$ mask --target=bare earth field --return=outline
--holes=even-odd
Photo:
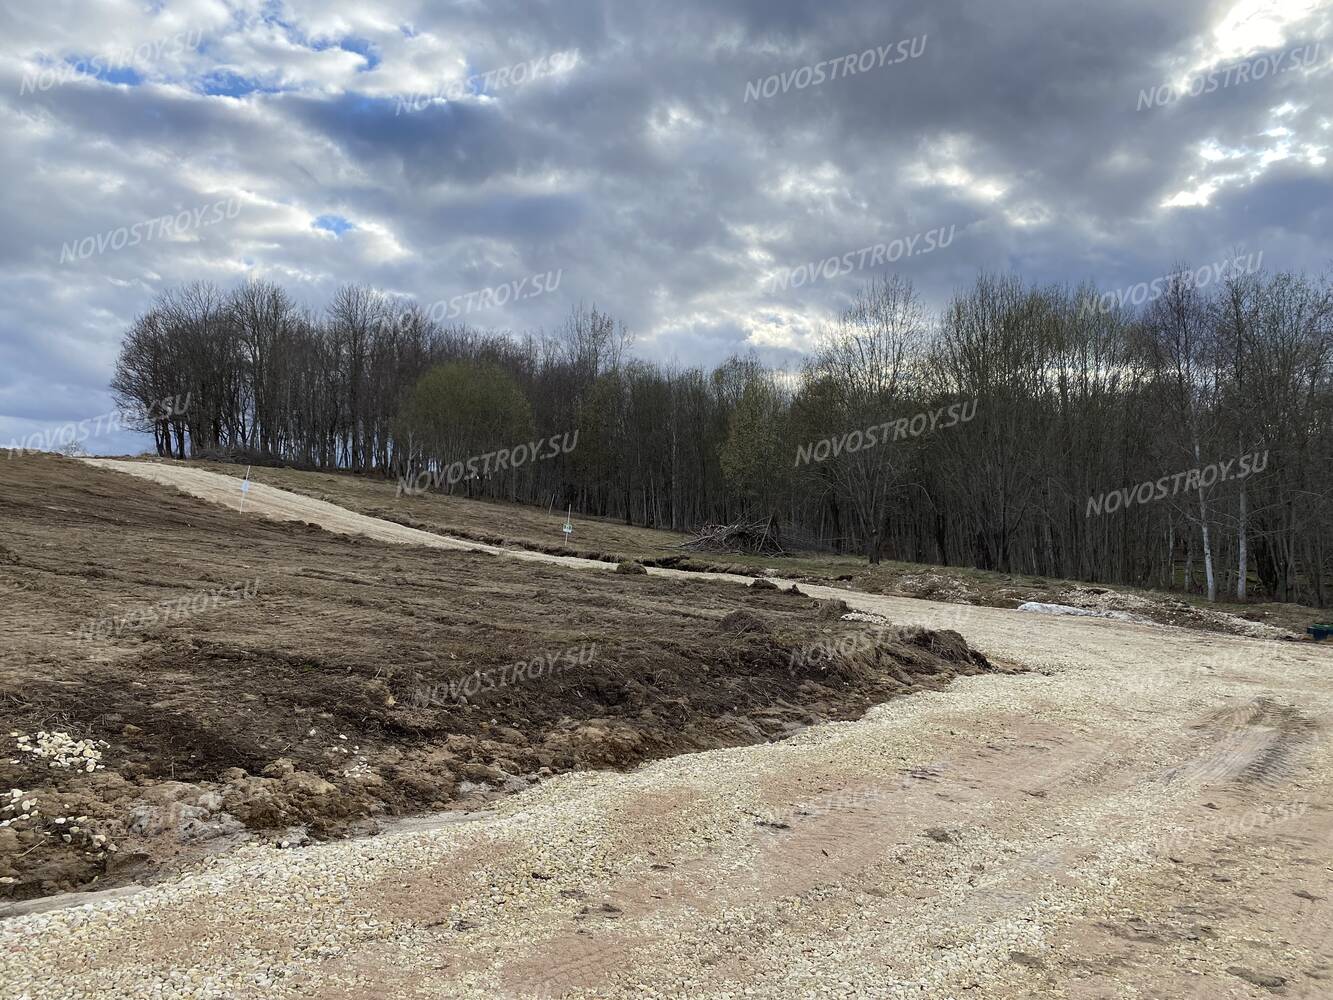
[[[8,611],[0,627],[0,734],[60,730],[103,741],[101,771],[49,769],[6,736],[3,783],[39,800],[40,817],[78,815],[125,847],[100,859],[75,837],[23,840],[45,817],[0,828],[14,896],[141,875],[162,879],[139,893],[0,922],[0,980],[18,997],[1071,997],[1327,997],[1333,995],[1333,761],[1333,656],[1327,648],[1122,621],[1055,617],[801,585],[747,590],[744,579],[663,569],[622,577],[603,562],[494,550],[256,485],[240,515],[235,481],[168,464],[80,463],[42,457],[0,467],[0,583]],[[487,689],[462,703],[412,705],[412,691],[592,642],[592,662]],[[257,577],[256,595],[89,642],[76,633],[89,621]],[[286,850],[248,836],[281,829],[284,841],[372,830],[378,818],[479,801],[490,811],[465,823],[417,822],[392,832]],[[834,658],[791,658],[817,640],[843,644]],[[175,850],[183,872],[164,879]],[[862,612],[844,620],[834,599]]]
[[[689,535],[625,525],[610,519],[574,517],[574,533],[567,544],[560,530],[565,514],[516,504],[497,503],[432,492],[398,495],[395,484],[378,478],[257,466],[250,471],[254,481],[341,506],[353,511],[451,537],[584,558],[614,561],[631,558],[650,566],[750,574],[771,573],[799,581],[827,584],[866,593],[923,598],[943,602],[1014,608],[1026,602],[1063,604],[1100,612],[1119,613],[1159,623],[1253,637],[1302,636],[1307,625],[1322,619],[1320,611],[1288,603],[1210,604],[1196,596],[985,571],[964,567],[944,567],[889,561],[870,567],[861,557],[798,553],[784,557],[698,553],[681,547]],[[240,479],[246,467],[218,462],[181,463],[154,459],[152,463],[203,469]]]
[[[854,718],[893,695],[946,684],[957,673],[993,669],[954,636],[898,629],[848,656],[792,663],[791,652],[809,644],[866,634],[865,624],[841,621],[813,598],[785,591],[578,570],[465,550],[431,534],[425,547],[387,544],[411,530],[388,524],[385,542],[258,515],[275,500],[256,486],[246,515],[119,473],[52,457],[6,464],[0,500],[8,515],[0,576],[10,611],[0,638],[0,789],[19,789],[39,810],[15,809],[0,836],[0,891],[15,899],[151,877],[259,830],[284,841],[377,831],[374,819],[435,809],[474,807],[564,770],[632,766],[659,756],[778,739],[820,720]],[[18,745],[44,731],[105,743],[103,769],[59,768]],[[174,601],[243,582],[216,605],[175,612]],[[54,824],[59,817],[86,817],[68,843]],[[89,622],[122,623],[90,637],[78,630]],[[347,515],[329,526],[354,531],[357,515]]]

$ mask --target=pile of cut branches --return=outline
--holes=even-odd
[[[693,538],[683,543],[681,547],[696,551],[744,553],[749,554],[780,555],[785,554],[780,542],[780,530],[776,518],[758,521],[738,521],[728,524],[708,524],[697,529]]]

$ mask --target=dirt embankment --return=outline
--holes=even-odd
[[[142,879],[258,833],[290,843],[374,830],[377,818],[443,808],[469,808],[564,770],[626,767],[679,752],[778,740],[818,720],[858,718],[871,704],[993,668],[955,633],[877,627],[840,618],[843,608],[786,590],[571,570],[475,553],[388,545],[295,522],[263,520],[78,462],[43,456],[6,462],[0,492],[7,528],[0,552],[0,589],[8,608],[0,633],[0,890],[12,899]],[[86,742],[96,757],[58,758],[28,749],[55,732]]]

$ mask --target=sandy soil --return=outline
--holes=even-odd
[[[1055,618],[802,586],[813,598],[841,598],[870,617],[959,631],[996,662],[1025,661],[1033,673],[965,675],[944,689],[893,700],[858,721],[818,725],[782,742],[671,757],[627,773],[565,773],[497,804],[495,816],[470,823],[285,852],[253,846],[220,858],[205,871],[90,907],[12,919],[0,925],[0,976],[18,995],[88,997],[743,997],[1327,997],[1333,994],[1333,757],[1327,737],[1333,702],[1333,655],[1322,646],[1234,638],[1110,620]],[[272,496],[273,510],[321,522],[324,510]],[[706,581],[690,580],[680,602],[707,593]],[[190,477],[188,489],[231,491]]]

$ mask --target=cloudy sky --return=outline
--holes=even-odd
[[[340,283],[363,281],[482,327],[550,330],[581,300],[625,319],[643,357],[704,366],[751,348],[772,364],[795,364],[815,327],[876,272],[908,275],[933,309],[983,268],[1112,290],[1152,279],[1181,262],[1199,266],[1261,251],[1266,268],[1324,271],[1333,257],[1333,5],[1309,0],[1116,0],[1094,5],[1058,0],[873,0],[816,4],[786,0],[607,0],[416,2],[412,0],[194,0],[159,2],[8,3],[0,17],[0,157],[7,181],[0,193],[0,443],[113,410],[106,388],[123,328],[165,288],[200,277],[227,287],[251,275],[275,279],[316,310]],[[142,448],[136,435],[108,433],[85,441],[95,454]],[[816,279],[799,268],[832,258]]]

